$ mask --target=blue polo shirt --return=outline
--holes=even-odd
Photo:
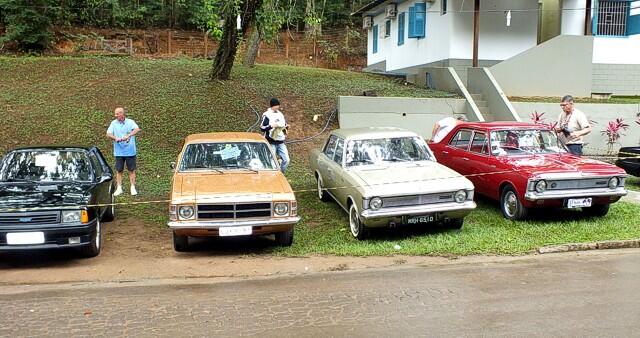
[[[112,121],[107,131],[107,133],[111,134],[118,138],[124,137],[130,133],[135,129],[139,128],[137,124],[131,119],[126,118],[123,122],[116,120]],[[136,156],[136,139],[134,135],[127,141],[118,142],[114,141],[114,156],[119,157],[125,157]]]

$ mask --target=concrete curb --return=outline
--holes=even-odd
[[[598,250],[614,249],[633,248],[640,248],[640,238],[635,240],[602,241],[591,243],[575,243],[558,245],[548,246],[542,247],[538,249],[538,253],[542,254],[568,252],[575,251]]]

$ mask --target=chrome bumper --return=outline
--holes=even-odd
[[[525,194],[525,199],[531,201],[555,199],[559,199],[579,197],[619,197],[627,195],[627,191],[623,188],[610,189],[606,188],[600,188],[596,189],[579,189],[555,191],[546,191],[542,193],[538,193],[534,191],[530,191]]]
[[[169,229],[216,229],[222,227],[247,226],[269,226],[280,225],[295,224],[300,221],[300,217],[284,217],[284,218],[261,220],[246,220],[240,221],[236,220],[216,221],[174,221],[168,222]]]
[[[461,203],[441,203],[404,207],[384,208],[377,210],[365,210],[361,213],[361,217],[365,220],[389,217],[396,217],[408,215],[417,215],[433,213],[441,213],[465,211],[469,212],[476,208],[476,203],[472,201],[468,201]]]

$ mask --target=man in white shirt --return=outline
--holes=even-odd
[[[574,107],[574,100],[571,95],[567,95],[562,98],[560,106],[562,107],[563,112],[561,112],[558,118],[558,122],[555,128],[560,140],[565,144],[571,153],[577,156],[582,156],[584,140],[583,137],[591,132],[592,128],[588,119],[584,113]]]
[[[262,114],[262,122],[260,128],[264,133],[265,137],[272,147],[277,156],[281,158],[280,170],[284,173],[286,170],[290,160],[287,147],[285,143],[287,128],[288,126],[283,114],[279,111],[280,103],[275,97],[270,100],[270,108]]]
[[[447,117],[438,121],[434,126],[432,132],[432,139],[431,137],[432,142],[437,143],[439,142],[457,125],[467,121],[466,117],[462,115],[459,115],[455,118],[451,117]]]

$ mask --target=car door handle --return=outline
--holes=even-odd
[[[442,151],[443,154],[449,154],[449,152],[447,151]]]
[[[469,161],[469,158],[463,157],[462,160],[467,161]]]

